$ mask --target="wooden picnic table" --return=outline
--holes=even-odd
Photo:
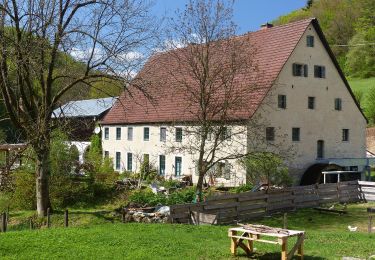
[[[281,245],[281,259],[284,260],[291,259],[297,250],[301,260],[303,256],[304,231],[290,230],[286,229],[274,228],[262,225],[242,225],[241,227],[229,228],[228,235],[231,239],[231,252],[233,255],[237,255],[237,248],[240,247],[246,252],[248,256],[253,253],[254,247],[254,241],[266,243],[275,244]],[[297,241],[289,252],[287,248],[288,240],[291,237],[297,237]],[[270,239],[262,239],[262,237],[277,238],[272,240]],[[244,241],[248,241],[245,245]]]

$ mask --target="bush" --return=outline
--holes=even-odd
[[[162,205],[166,205],[167,201],[166,195],[162,194],[154,194],[151,189],[147,188],[148,189],[140,190],[136,190],[131,193],[129,197],[129,202],[135,203],[140,205],[143,206],[155,206],[159,204]]]
[[[89,181],[84,179],[74,179],[70,176],[64,175],[52,175],[50,178],[50,197],[52,208],[57,209],[63,209],[69,206],[75,206],[78,204],[85,203],[83,204],[94,202],[94,196],[93,189],[91,186]]]
[[[28,171],[24,169],[20,169],[14,172],[15,189],[12,198],[11,207],[17,209],[28,210],[32,210],[36,208],[36,190],[35,173]]]
[[[151,189],[136,190],[132,192],[128,198],[129,202],[137,204],[141,206],[148,206],[165,205],[169,205],[189,203],[193,202],[195,195],[195,187],[190,187],[172,193],[168,195],[157,193],[159,194],[154,194]]]
[[[196,192],[196,191],[195,187],[190,187],[183,189],[180,191],[175,192],[169,195],[167,202],[168,205],[180,204],[189,203],[193,202],[195,198]]]
[[[253,184],[243,184],[243,185],[236,187],[231,188],[229,191],[233,193],[240,193],[250,191],[253,189]]]

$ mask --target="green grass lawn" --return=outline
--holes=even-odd
[[[100,212],[96,210],[89,211],[73,211],[71,217],[72,227],[68,228],[59,227],[48,229],[29,230],[0,233],[0,259],[54,259],[58,258],[67,259],[235,259],[230,254],[230,241],[227,235],[228,226],[195,226],[172,224],[124,224],[107,212]],[[305,251],[306,259],[340,259],[344,256],[349,256],[367,258],[375,253],[375,234],[371,235],[367,234],[367,218],[366,207],[375,207],[374,204],[353,204],[348,207],[349,214],[340,216],[328,213],[319,213],[311,209],[301,210],[288,214],[288,228],[306,231]],[[255,243],[256,253],[252,258],[259,259],[280,259],[279,246],[260,243]],[[251,223],[260,223],[278,227],[282,227],[282,215],[265,218]],[[53,219],[55,226],[61,226],[62,215],[56,214]],[[358,226],[359,232],[348,232],[347,225]],[[245,259],[244,253],[240,251],[239,259]],[[18,219],[30,213],[21,212]],[[18,218],[13,212],[13,219]]]
[[[375,87],[375,78],[373,77],[374,78],[362,79],[350,79],[348,80],[349,84],[351,87],[353,91],[354,91],[358,90],[363,92],[365,94],[371,87]]]

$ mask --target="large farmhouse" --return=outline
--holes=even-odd
[[[234,147],[239,152],[245,153],[261,143],[266,150],[278,148],[287,154],[290,173],[298,184],[307,169],[314,165],[329,164],[330,159],[348,158],[357,159],[366,157],[366,120],[354,98],[349,86],[331,51],[316,19],[308,19],[280,26],[265,25],[258,31],[235,37],[235,40],[245,42],[243,53],[253,52],[251,56],[256,68],[251,74],[241,75],[237,78],[239,87],[246,85],[257,86],[244,93],[249,105],[232,114],[228,123],[228,131],[232,133],[243,127],[241,134],[229,140],[221,151]],[[197,155],[194,151],[170,149],[170,146],[179,146],[191,140],[186,129],[196,123],[197,119],[192,117],[190,104],[178,90],[178,80],[164,72],[179,68],[170,59],[170,52],[163,52],[155,55],[146,63],[139,75],[149,86],[150,99],[140,91],[125,91],[101,122],[104,155],[113,158],[115,170],[121,171],[138,171],[143,157],[148,158],[166,178],[191,175],[195,183],[198,179],[196,167]],[[234,159],[225,160],[224,174],[218,175],[215,181],[219,185],[237,186],[246,182],[246,170]],[[352,165],[340,165],[361,171],[363,167],[359,161],[351,160]],[[172,51],[177,53],[186,51],[186,47]],[[256,118],[261,123],[251,124]]]

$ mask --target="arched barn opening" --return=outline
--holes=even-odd
[[[325,171],[340,171],[344,168],[340,166],[335,164],[322,163],[318,163],[318,164],[311,165],[305,172],[302,177],[300,185],[307,185],[323,183],[323,176],[322,172]],[[326,177],[330,179],[326,182],[337,182],[337,176],[335,175],[330,175]]]

